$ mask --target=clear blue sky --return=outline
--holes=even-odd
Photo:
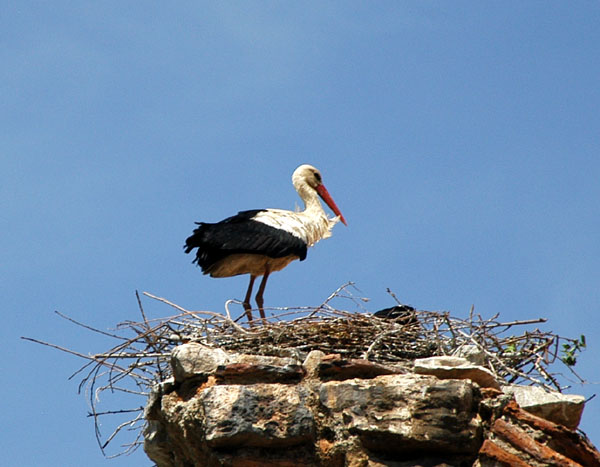
[[[66,379],[82,362],[73,357],[19,340],[25,334],[88,353],[100,352],[113,344],[56,318],[54,309],[102,329],[139,317],[133,292],[137,289],[164,296],[188,308],[222,311],[226,299],[243,297],[247,278],[211,279],[203,276],[181,249],[196,220],[217,221],[242,209],[269,207],[293,209],[300,202],[290,183],[291,172],[302,162],[320,167],[326,184],[349,224],[336,226],[333,237],[315,246],[304,263],[296,262],[271,278],[265,295],[267,306],[317,305],[344,281],[355,281],[372,311],[393,304],[384,289],[391,288],[403,301],[423,309],[448,310],[465,317],[472,303],[484,317],[498,313],[507,320],[548,317],[546,328],[570,337],[585,333],[589,346],[576,367],[590,382],[597,383],[600,352],[600,4],[596,2],[521,1],[491,2],[187,2],[158,6],[144,2],[6,2],[0,20],[0,96],[2,101],[0,151],[2,307],[2,452],[5,465],[87,466],[150,466],[142,451],[127,459],[106,461],[98,450],[84,397],[77,396],[77,383]],[[581,427],[600,446],[600,399],[589,402]],[[169,308],[145,301],[150,317],[171,314]],[[593,384],[571,390],[589,396],[599,391]]]

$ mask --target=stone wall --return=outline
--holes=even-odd
[[[145,452],[160,467],[207,466],[434,466],[440,465],[472,466],[548,466],[600,466],[600,453],[576,429],[583,407],[583,399],[542,392],[536,398],[531,395],[536,389],[516,387],[502,388],[487,370],[461,357],[435,357],[401,365],[382,365],[363,360],[350,360],[313,350],[304,361],[288,358],[235,354],[189,342],[173,350],[172,364],[174,377],[157,386],[149,399],[146,411]]]

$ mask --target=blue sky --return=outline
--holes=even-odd
[[[570,391],[590,396],[598,391],[600,270],[600,5],[596,2],[299,2],[186,2],[158,6],[140,2],[53,2],[5,4],[0,20],[1,169],[0,174],[3,325],[1,329],[4,433],[0,442],[7,465],[151,465],[141,450],[129,458],[108,461],[98,451],[85,399],[77,395],[77,383],[66,378],[83,363],[72,357],[18,339],[25,334],[87,353],[102,352],[113,343],[68,324],[55,316],[54,309],[101,329],[139,318],[134,293],[135,289],[164,296],[187,308],[222,311],[226,299],[243,297],[248,278],[212,279],[203,276],[181,249],[196,220],[217,221],[243,209],[270,207],[293,209],[300,202],[291,185],[291,173],[301,162],[316,165],[349,224],[336,226],[333,237],[317,245],[304,260],[271,277],[264,297],[268,306],[305,306],[318,304],[345,281],[355,281],[372,312],[393,303],[384,290],[391,288],[401,300],[423,309],[448,310],[465,317],[472,303],[484,317],[499,313],[506,320],[548,317],[546,328],[567,336],[586,335],[589,347],[576,367],[592,384]],[[600,446],[600,402],[596,398],[587,405],[581,427]],[[172,314],[169,308],[146,301],[146,311],[152,318]]]

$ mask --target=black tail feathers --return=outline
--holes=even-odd
[[[204,229],[204,223],[195,223],[200,226],[194,230],[192,235],[187,238],[184,247],[185,253],[188,254],[195,248],[199,248],[203,245]]]

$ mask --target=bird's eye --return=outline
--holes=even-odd
[[[322,179],[320,173],[316,172],[314,174],[315,178],[318,182],[322,182]]]

